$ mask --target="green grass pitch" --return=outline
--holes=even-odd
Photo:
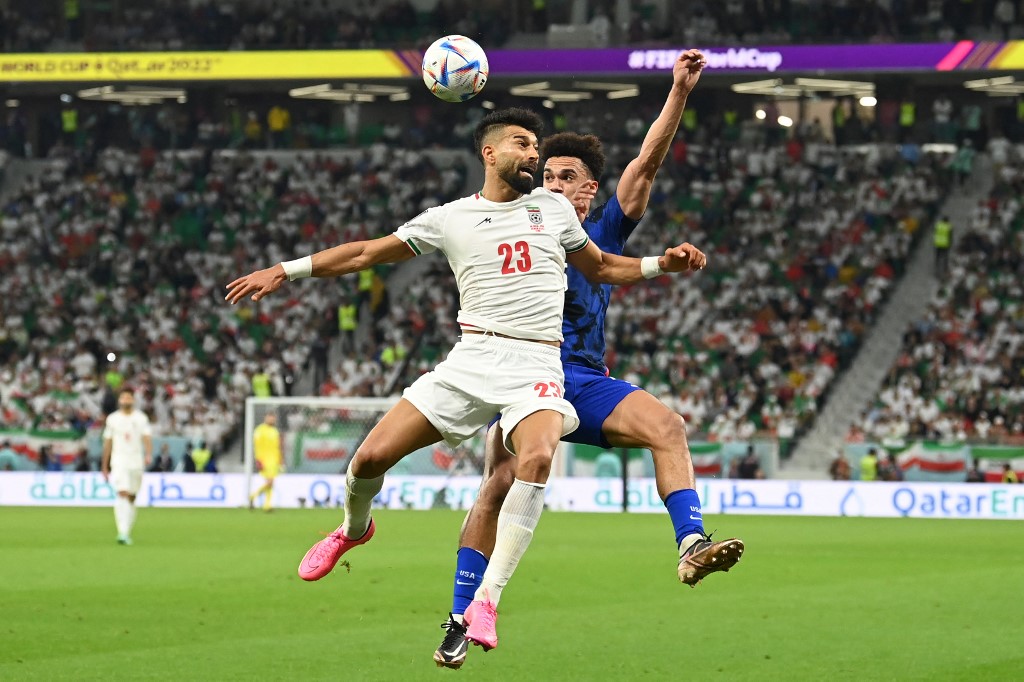
[[[2,509],[0,518],[0,680],[454,680],[708,680],[1006,680],[1024,675],[1024,640],[1021,636],[1024,547],[1019,526],[1011,522],[741,517],[715,517],[707,526],[747,541],[746,557],[728,574],[713,574],[694,590],[678,584],[668,516],[548,513],[501,604],[498,650],[485,654],[474,647],[462,671],[437,669],[430,658],[443,633],[439,626],[449,607],[456,535],[463,515],[455,512],[378,512],[376,539],[350,553],[351,574],[340,568],[319,583],[303,584],[294,571],[308,546],[340,521],[340,511],[139,510],[134,547],[117,546],[110,509]]]

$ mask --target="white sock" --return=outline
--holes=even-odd
[[[704,536],[699,533],[693,533],[684,537],[679,546],[679,551],[680,557],[695,543],[699,541],[704,540]]]
[[[347,473],[346,484],[345,511],[345,518],[342,527],[342,531],[347,538],[354,539],[361,538],[366,532],[369,525],[371,505],[374,498],[383,487],[384,476],[370,479],[359,478],[353,475],[350,467]]]
[[[126,508],[127,512],[126,535],[130,536],[133,529],[136,517],[136,512],[137,508],[134,502],[126,500],[127,503]]]
[[[120,495],[116,495],[114,502],[114,511],[115,521],[119,537],[127,537],[127,509],[128,503],[127,499]]]
[[[543,510],[545,484],[531,483],[516,479],[513,484],[500,510],[497,527],[496,544],[481,584],[475,594],[476,601],[488,599],[497,605],[500,599],[502,591],[528,548]]]

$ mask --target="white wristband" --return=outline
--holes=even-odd
[[[651,279],[664,274],[659,262],[660,257],[643,257],[641,260],[641,270],[642,276],[646,279]]]
[[[310,255],[299,259],[282,262],[282,266],[289,280],[293,281],[297,279],[307,278],[312,276],[312,259]]]

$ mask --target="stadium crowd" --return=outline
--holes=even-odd
[[[82,135],[82,145],[58,144],[48,171],[3,205],[0,264],[12,273],[11,298],[5,303],[0,344],[0,384],[6,425],[82,429],[95,420],[120,381],[139,387],[158,428],[219,445],[239,421],[241,398],[252,392],[252,376],[266,370],[275,394],[286,394],[307,366],[321,395],[364,396],[389,394],[435,364],[457,337],[455,288],[446,264],[436,258],[399,290],[385,285],[387,272],[329,283],[302,283],[294,296],[269,299],[256,308],[229,309],[221,305],[220,285],[248,268],[345,241],[382,235],[421,210],[462,193],[466,169],[437,167],[407,139],[436,126],[436,117],[416,117],[405,129],[374,120],[376,133],[351,153],[303,152],[292,165],[294,153],[252,154],[245,149],[217,150],[224,140],[208,137],[187,152],[157,152],[152,126],[125,151]],[[687,416],[692,430],[723,441],[772,431],[786,444],[811,422],[837,371],[851,358],[902,267],[910,247],[950,184],[949,158],[922,153],[916,144],[835,146],[816,120],[788,130],[751,121],[712,119],[701,125],[685,125],[659,175],[647,215],[630,244],[634,254],[654,253],[683,238],[707,251],[710,269],[693,278],[667,278],[616,292],[608,319],[609,365],[617,375],[644,386]],[[591,108],[555,113],[552,128],[596,133],[608,143],[609,163],[601,196],[608,197],[623,166],[632,158],[654,113],[641,108],[629,116],[595,115]],[[339,329],[339,308],[365,303],[374,312],[357,348],[351,332],[341,332],[342,360],[329,363],[328,342]],[[448,142],[463,147],[481,110],[473,106],[449,127]],[[33,256],[44,266],[27,267]]]
[[[458,167],[440,169],[421,153],[375,145],[350,157],[303,155],[286,160],[235,153],[132,154],[110,147],[90,155],[65,150],[4,203],[0,223],[0,263],[6,282],[0,339],[0,427],[85,431],[113,407],[118,389],[128,385],[139,394],[139,406],[152,416],[157,435],[183,435],[218,449],[241,418],[240,404],[255,388],[254,375],[265,377],[276,394],[288,394],[291,381],[307,366],[315,339],[333,333],[338,300],[358,295],[353,277],[329,284],[304,282],[256,306],[233,308],[222,303],[224,283],[254,266],[271,263],[347,241],[376,236],[425,208],[460,194],[465,180]],[[351,393],[363,396],[377,392],[381,373],[372,347],[363,361],[354,360]]]
[[[545,33],[551,25],[583,24],[592,30],[596,44],[688,44],[715,45],[829,42],[953,41],[964,38],[1020,38],[1021,3],[1010,0],[980,0],[973,2],[944,2],[940,0],[872,0],[868,2],[816,2],[809,0],[691,0],[669,3],[633,0],[624,13],[613,0],[590,1],[579,15],[567,0],[482,1],[443,0],[415,6],[408,0],[387,0],[383,2],[323,0],[301,4],[256,1],[236,3],[127,0],[109,5],[77,2],[45,3],[13,0],[0,15],[0,42],[5,51],[126,51],[214,49],[247,50],[275,49],[400,48],[424,47],[440,35],[456,33],[470,36],[491,48],[501,46],[515,33]]]
[[[968,224],[953,228],[964,232],[951,256],[948,270],[924,318],[913,323],[905,335],[901,351],[877,399],[852,430],[850,439],[880,441],[918,439],[1024,443],[1024,277],[1024,212],[1020,196],[1024,196],[1024,147],[1009,146],[992,155],[996,158],[995,184],[989,196],[977,205]]]

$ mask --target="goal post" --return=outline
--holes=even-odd
[[[277,415],[277,427],[281,435],[282,458],[286,472],[298,473],[333,474],[342,473],[355,449],[386,411],[398,402],[398,398],[271,397],[266,398],[248,397],[245,404],[244,429],[244,464],[247,482],[247,495],[251,494],[254,474],[258,473],[255,458],[253,436],[255,428],[271,413]]]

